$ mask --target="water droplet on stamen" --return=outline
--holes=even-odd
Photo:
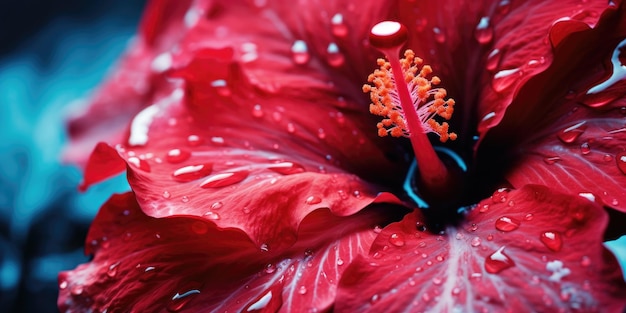
[[[474,36],[477,41],[481,44],[486,44],[490,42],[493,38],[493,29],[491,25],[490,26],[490,21],[489,17],[482,17],[477,25],[475,29]]]
[[[306,64],[310,60],[310,56],[306,42],[305,42],[301,40],[296,40],[291,47],[292,59],[295,64],[301,65]]]
[[[495,274],[512,267],[516,264],[503,252],[504,246],[493,253],[486,258],[485,263],[485,270],[489,273]]]
[[[561,250],[563,242],[562,241],[562,237],[560,233],[552,231],[546,231],[541,234],[540,239],[543,244],[549,249],[555,252],[557,252]]]
[[[208,178],[203,182],[201,183],[200,188],[219,188],[229,186],[241,182],[247,178],[250,172],[246,171],[238,171],[236,172],[230,172],[217,174],[212,176]]]

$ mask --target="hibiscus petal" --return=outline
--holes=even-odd
[[[626,305],[623,295],[626,291],[626,286],[615,258],[602,244],[602,234],[608,218],[600,206],[581,197],[572,197],[541,186],[528,186],[516,191],[499,190],[492,198],[483,201],[469,213],[465,222],[457,228],[449,228],[442,234],[434,234],[419,230],[423,219],[418,212],[406,216],[404,220],[387,226],[373,244],[369,257],[357,259],[344,274],[340,283],[336,311],[341,312],[461,311],[474,312],[494,312],[517,311],[521,312],[594,311],[621,312]]]
[[[562,40],[555,50],[555,61],[549,69],[529,82],[508,109],[502,123],[490,131],[478,150],[478,158],[484,162],[483,166],[491,168],[497,167],[493,159],[510,160],[512,164],[500,164],[510,169],[505,177],[515,187],[531,184],[545,184],[562,192],[577,193],[593,193],[606,205],[622,211],[626,211],[626,169],[622,161],[626,145],[624,116],[626,101],[623,97],[626,92],[624,84],[619,82],[621,63],[619,56],[626,34],[626,9],[623,5],[605,13],[596,28],[573,34]],[[589,93],[596,86],[603,86],[603,92]],[[507,151],[509,155],[504,159],[501,154]]]
[[[60,293],[58,304],[61,311],[153,312],[204,311],[216,312],[249,310],[290,312],[308,308],[322,310],[328,309],[333,303],[337,283],[346,266],[359,254],[366,253],[375,237],[374,225],[388,221],[379,211],[370,210],[348,218],[336,217],[326,210],[319,210],[305,218],[298,234],[298,243],[283,254],[259,250],[246,235],[237,230],[217,228],[214,223],[196,217],[178,217],[157,219],[146,216],[139,208],[132,193],[114,196],[106,203],[97,216],[87,238],[87,253],[95,255],[92,261],[59,275]]]

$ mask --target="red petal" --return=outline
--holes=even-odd
[[[108,144],[102,142],[97,144],[94,150],[90,156],[85,170],[84,179],[79,188],[84,191],[91,185],[102,181],[122,172],[126,169],[126,164],[115,149],[109,146]]]
[[[157,219],[146,216],[139,208],[132,193],[112,197],[95,219],[87,240],[87,253],[95,254],[93,261],[59,275],[60,293],[58,304],[62,312],[67,310],[108,312],[129,311],[145,312],[170,311],[240,311],[244,309],[296,311],[305,308],[327,310],[333,303],[337,284],[342,273],[355,256],[367,251],[375,236],[373,225],[386,219],[377,211],[364,212],[348,218],[335,217],[326,210],[318,210],[305,218],[299,231],[297,244],[282,253],[258,249],[245,235],[238,231],[217,228],[212,222],[192,217]]]
[[[537,76],[524,87],[518,97],[509,108],[507,114],[498,127],[492,129],[483,142],[479,151],[479,157],[487,167],[494,168],[494,158],[504,159],[501,154],[509,149],[514,153],[509,159],[517,159],[505,176],[513,186],[518,187],[528,184],[544,184],[562,192],[575,193],[593,193],[606,205],[626,212],[626,169],[620,159],[626,149],[626,135],[624,117],[626,85],[619,82],[609,84],[623,73],[619,56],[623,51],[623,39],[626,34],[626,8],[622,5],[619,9],[606,11],[596,28],[579,32],[563,39],[555,51],[555,61],[545,73]],[[597,94],[589,93],[593,86],[610,85]]]
[[[607,217],[601,207],[582,198],[553,192],[545,187],[529,186],[513,192],[499,191],[496,198],[484,200],[468,214],[466,222],[456,228],[450,227],[441,235],[421,231],[416,228],[416,223],[423,223],[419,213],[409,214],[403,221],[392,224],[383,230],[374,243],[369,257],[356,260],[344,274],[340,283],[336,307],[337,312],[379,312],[422,311],[445,312],[459,311],[476,312],[521,312],[596,311],[621,312],[626,305],[623,295],[626,291],[626,285],[614,256],[601,244]],[[518,226],[498,231],[497,223],[504,218],[516,221]]]

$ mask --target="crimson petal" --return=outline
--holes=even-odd
[[[407,215],[404,220],[386,227],[373,244],[370,256],[357,259],[344,274],[340,283],[336,311],[341,312],[459,311],[476,312],[486,311],[501,312],[596,311],[621,312],[626,305],[623,295],[626,291],[626,285],[614,256],[602,245],[603,231],[607,222],[607,216],[600,206],[581,197],[572,197],[541,186],[528,186],[516,191],[499,190],[495,196],[480,203],[469,213],[465,222],[457,228],[448,228],[443,234],[433,234],[419,229],[423,219],[419,212]],[[503,227],[502,223],[511,223],[511,227]]]
[[[339,279],[343,271],[358,254],[366,253],[375,237],[374,224],[387,222],[380,211],[371,210],[346,218],[336,217],[327,210],[318,210],[305,218],[299,230],[297,244],[281,254],[261,250],[244,234],[238,230],[217,228],[214,223],[195,217],[177,217],[157,219],[146,216],[140,209],[132,192],[112,197],[99,212],[88,235],[86,252],[95,256],[92,261],[59,275],[60,294],[58,304],[61,310],[122,312],[130,311],[155,312],[247,310],[274,311],[280,308],[284,311],[297,311],[303,308],[326,310],[332,305]]]

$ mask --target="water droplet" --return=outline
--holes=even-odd
[[[294,124],[292,123],[287,123],[286,129],[288,133],[292,134],[295,133],[296,130]]]
[[[298,293],[301,295],[305,295],[307,293],[307,289],[306,286],[302,285],[304,286],[300,286],[298,289]]]
[[[183,162],[190,158],[191,154],[189,151],[181,149],[171,149],[173,150],[169,150],[166,156],[166,160],[170,163],[174,164]]]
[[[189,200],[188,196],[183,196],[181,199],[182,202],[185,203],[189,202]]]
[[[323,128],[319,128],[318,131],[318,135],[317,133],[318,138],[322,140],[326,138],[326,134],[324,129]]]
[[[591,151],[591,150],[590,146],[588,142],[585,142],[581,144],[580,148],[581,154],[586,155],[590,153]]]
[[[270,290],[252,301],[249,305],[244,308],[241,312],[277,312],[282,305],[282,300],[281,295],[276,288],[271,288],[275,290]]]
[[[189,146],[194,147],[201,145],[203,142],[202,138],[196,135],[189,135],[187,139],[187,142]]]
[[[426,225],[422,222],[421,221],[417,221],[416,224],[416,228],[418,231],[425,232],[427,229]]]
[[[511,6],[510,0],[504,0],[500,1],[496,9],[498,15],[505,15],[509,13]]]
[[[279,122],[282,120],[282,113],[277,111],[276,111],[272,113],[272,119],[276,122],[278,123]]]
[[[612,67],[612,73],[607,79],[587,90],[580,101],[586,105],[594,108],[603,106],[623,96],[624,96],[624,87],[626,83],[626,64],[623,64],[620,55],[622,54],[621,50],[626,47],[626,39],[620,42],[613,51],[611,59]]]
[[[581,266],[586,267],[590,266],[591,264],[591,259],[587,256],[583,256],[581,259]]]
[[[327,48],[327,61],[330,65],[334,67],[338,67],[344,64],[345,60],[344,56],[343,55],[339,50],[339,48],[336,43],[330,43]]]
[[[306,64],[310,60],[310,56],[306,42],[305,42],[301,40],[296,40],[291,47],[292,59],[295,64],[301,65]]]
[[[480,246],[482,241],[479,237],[474,237],[471,241],[471,246],[476,247]]]
[[[59,288],[62,290],[66,289],[68,285],[68,282],[64,280],[65,281],[60,282],[59,284]]]
[[[526,214],[524,219],[527,221],[531,221],[534,217],[532,213],[527,213],[529,214]]]
[[[264,116],[264,113],[260,104],[255,104],[253,107],[252,112],[252,116],[256,118],[260,118]]]
[[[491,197],[493,203],[503,203],[507,201],[507,198],[509,190],[506,188],[500,188],[493,193]]]
[[[611,162],[613,160],[613,156],[609,154],[605,154],[603,157],[603,161],[607,162]]]
[[[540,239],[543,244],[549,249],[555,252],[557,252],[561,250],[563,242],[562,241],[562,237],[560,233],[553,231],[546,231],[541,234]]]
[[[517,83],[523,74],[523,71],[518,68],[514,68],[516,69],[501,70],[494,75],[492,82],[492,88],[497,92],[501,92],[512,86],[516,81]]]
[[[521,223],[520,221],[514,218],[505,216],[503,216],[496,220],[495,225],[496,229],[497,229],[504,232],[509,232],[518,229]]]
[[[200,294],[200,290],[194,288],[192,289],[186,289],[182,292],[177,292],[171,299],[167,306],[167,310],[171,312],[177,312],[181,310],[198,294]],[[200,285],[195,283],[194,285]]]
[[[77,296],[81,295],[83,293],[84,289],[83,285],[77,284],[79,285],[73,285],[70,290],[70,292],[72,295]]]
[[[505,247],[503,246],[493,253],[486,258],[485,263],[485,270],[489,273],[495,274],[514,266],[515,264],[503,251]]]
[[[490,42],[493,38],[493,29],[491,25],[490,26],[490,21],[489,17],[486,17],[486,16],[481,18],[475,29],[474,36],[477,41],[481,44],[486,44]]]
[[[374,304],[375,303],[379,301],[380,300],[380,296],[377,294],[373,295],[370,299],[370,303]]]
[[[337,191],[338,194],[341,199],[344,200],[348,199],[348,196],[345,191],[340,189],[340,190]]]
[[[334,36],[342,38],[342,37],[346,37],[348,33],[348,29],[347,26],[344,21],[343,16],[342,14],[337,13],[332,17],[331,22],[331,31]]]
[[[226,81],[222,79],[218,79],[220,80],[215,80],[210,83],[210,85],[214,88],[218,95],[222,96],[223,97],[229,97],[232,93]]]
[[[129,164],[138,169],[146,172],[150,172],[151,170],[150,166],[147,161],[133,156],[134,157],[129,157],[128,160],[127,160]]]
[[[213,164],[209,163],[204,164],[187,166],[177,169],[172,175],[173,179],[178,182],[188,182],[202,178],[207,176],[211,174],[213,169]]]
[[[264,252],[268,252],[269,250],[269,245],[266,243],[264,243],[260,245],[260,250]]]
[[[111,278],[115,277],[116,276],[118,271],[118,267],[120,263],[121,262],[117,262],[109,266],[109,267],[107,271],[107,276]]]
[[[446,36],[444,31],[437,27],[434,27],[433,30],[435,41],[441,44],[445,42],[446,40]]]
[[[617,154],[616,159],[617,166],[622,173],[626,175],[626,152],[621,152]]]
[[[301,165],[297,163],[291,162],[283,162],[274,164],[268,166],[268,169],[283,175],[289,175],[294,174],[301,173],[305,171],[305,168]]]
[[[243,171],[222,173],[214,175],[206,179],[200,186],[202,188],[219,188],[229,186],[238,183],[242,181],[248,177],[249,173],[248,171]]]
[[[390,235],[389,240],[390,243],[398,247],[401,247],[405,245],[405,243],[404,236],[401,234],[394,233]]]
[[[552,156],[554,157],[546,157],[543,159],[546,164],[551,165],[552,165],[562,160],[561,158],[557,156]]]
[[[486,61],[486,69],[490,71],[494,71],[499,66],[502,56],[501,50],[497,49],[493,49],[489,54]]]
[[[211,140],[211,142],[215,145],[221,146],[224,145],[225,141],[223,137],[212,137]]]
[[[344,264],[344,260],[340,258],[338,258],[337,261],[336,260],[338,266],[342,266]]]
[[[169,199],[171,196],[170,192],[169,191],[165,191],[162,193],[162,197],[165,199]]]
[[[322,199],[316,196],[309,196],[305,201],[305,203],[311,205],[318,204],[322,202]]]
[[[363,196],[361,196],[361,192],[357,190],[355,190],[354,192],[353,190],[353,195],[355,198],[359,199]]]

